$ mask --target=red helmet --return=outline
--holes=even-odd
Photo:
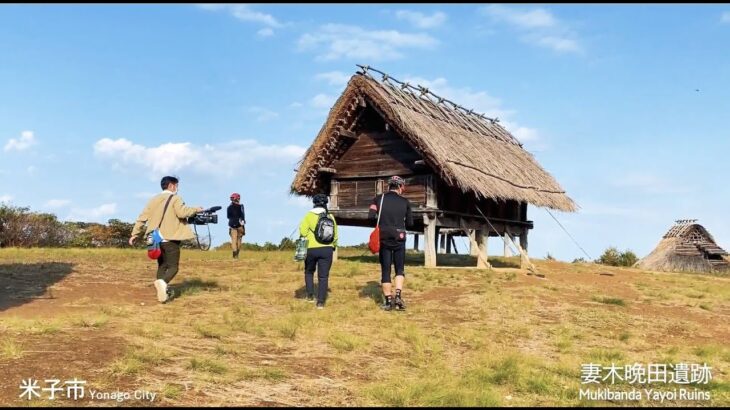
[[[236,193],[232,193],[230,197],[231,200],[235,201],[239,201],[241,197],[240,194]]]

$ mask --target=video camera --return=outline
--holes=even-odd
[[[218,216],[214,213],[223,208],[220,206],[215,206],[208,209],[198,213],[188,218],[187,221],[190,224],[197,225],[218,224]]]

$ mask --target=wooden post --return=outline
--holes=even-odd
[[[446,239],[446,252],[447,254],[451,254],[452,252],[452,243],[453,237],[451,234],[447,234],[445,235]]]
[[[520,245],[525,252],[526,253],[528,253],[528,229],[524,229],[521,234],[520,237]]]
[[[436,250],[437,254],[438,253],[439,245],[440,231],[440,227],[436,226],[435,229],[434,242],[434,246]]]
[[[478,256],[480,249],[482,237],[481,239],[481,230],[469,230],[470,253],[471,256]]]
[[[479,249],[479,254],[483,255],[484,257],[488,259],[489,252],[488,251],[489,228],[485,226],[485,228],[480,231],[479,230],[480,234],[476,237],[480,238]]]
[[[445,251],[445,244],[446,234],[441,234],[440,233],[439,238],[440,236],[439,253],[444,253]]]
[[[508,257],[511,256],[511,252],[508,244],[510,240],[509,236],[507,232],[505,232],[503,237],[504,243],[504,257]]]
[[[413,249],[416,251],[420,250],[419,249],[419,234],[415,234],[414,237],[414,242]]]
[[[487,257],[480,252],[477,255],[477,268],[484,268],[491,269],[491,266],[488,261]],[[480,247],[473,236],[469,235],[470,243],[473,248],[478,248]],[[459,221],[463,228],[465,232],[469,231],[466,225],[462,219]]]
[[[424,215],[424,235],[425,239],[424,244],[424,251],[425,267],[437,267],[436,244],[436,222],[435,217],[432,221],[428,216],[429,215]]]

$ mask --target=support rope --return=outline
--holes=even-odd
[[[546,209],[546,210],[550,215],[562,229],[570,238],[576,245],[589,259],[589,261],[592,261],[593,259],[580,245],[570,234],[567,230],[547,208]]]

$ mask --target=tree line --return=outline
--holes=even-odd
[[[29,207],[22,207],[0,204],[0,247],[129,247],[127,241],[131,234],[134,225],[117,219],[110,219],[107,224],[66,221],[60,221],[55,214],[31,211]],[[144,246],[143,242],[139,247]]]

